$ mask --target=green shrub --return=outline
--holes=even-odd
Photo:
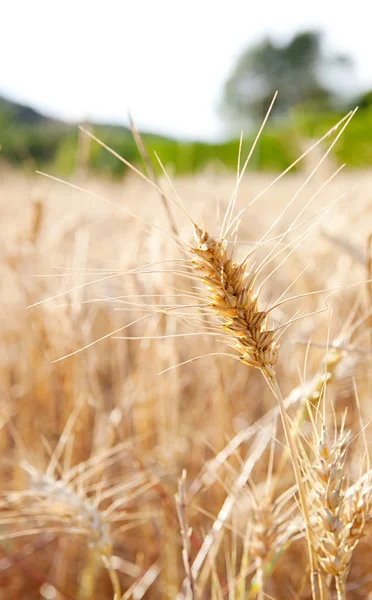
[[[337,160],[341,164],[345,163],[350,167],[368,167],[372,166],[372,107],[358,110],[334,148],[333,153]],[[298,132],[304,136],[313,138],[317,138],[321,136],[341,119],[345,115],[334,113],[314,113],[310,114],[298,113],[295,119],[295,127]]]

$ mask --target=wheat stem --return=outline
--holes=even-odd
[[[290,451],[294,473],[299,495],[301,507],[304,518],[310,565],[311,581],[312,594],[313,600],[321,600],[321,589],[322,589],[320,576],[318,572],[318,561],[314,550],[313,537],[306,495],[306,490],[303,482],[298,454],[294,438],[284,403],[283,398],[276,376],[269,379],[264,371],[263,374],[269,386],[272,390],[277,400],[279,407],[282,422],[286,440]]]
[[[113,590],[114,594],[114,600],[120,600],[122,595],[120,582],[116,570],[112,566],[110,558],[102,554],[102,560],[104,564],[109,575]]]
[[[346,594],[345,579],[344,574],[340,574],[335,578],[335,582],[337,594],[337,600],[346,600]]]
[[[256,573],[255,580],[257,592],[256,599],[259,600],[264,600],[265,595],[264,592],[264,577],[262,559],[258,557],[257,556],[256,563]]]

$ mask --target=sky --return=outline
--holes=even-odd
[[[119,0],[3,0],[0,9],[1,34],[0,39],[0,95],[28,104],[49,115],[72,121],[90,120],[126,124],[129,109],[138,127],[145,131],[153,131],[187,139],[219,139],[226,129],[218,109],[223,84],[242,50],[269,35],[284,42],[299,30],[318,29],[324,32],[327,48],[349,54],[356,62],[352,85],[357,92],[372,86],[372,47],[371,22],[372,8],[366,0],[357,0],[342,7],[338,0],[312,0],[308,2],[285,0],[248,1],[244,0]]]

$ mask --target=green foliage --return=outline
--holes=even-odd
[[[360,96],[356,99],[355,104],[361,109],[371,109],[372,107],[372,90],[367,90],[369,91],[365,92]]]
[[[1,157],[11,164],[16,165],[21,165],[36,168],[46,164],[53,159],[63,138],[63,135],[60,130],[38,125],[21,127],[17,126],[0,127],[0,143],[2,148]]]
[[[127,129],[122,128],[94,127],[94,134],[106,144],[117,152],[121,156],[131,163],[137,162],[138,155],[134,141]],[[126,165],[95,142],[91,142],[89,166],[92,170],[106,174],[116,176],[122,176],[127,170]]]
[[[155,140],[147,144],[151,152],[156,151],[162,162],[175,176],[204,170],[208,165],[213,164],[216,169],[236,170],[239,145],[239,140],[234,140],[218,144],[208,144],[200,142],[191,143],[167,142],[161,142]],[[298,153],[298,149],[286,133],[274,132],[262,134],[250,162],[250,170],[273,171],[282,170],[295,160]],[[242,160],[244,161],[249,152],[254,140],[251,135],[243,141],[242,150]]]
[[[320,74],[324,66],[331,67],[335,66],[345,72],[351,62],[344,56],[336,55],[326,56],[323,51],[321,36],[317,31],[310,31],[297,34],[286,44],[282,45],[267,39],[243,52],[225,85],[224,96],[224,106],[243,118],[250,118],[254,120],[262,120],[275,93],[279,89],[279,94],[274,106],[272,114],[279,117],[287,116],[294,106],[302,105],[320,108],[330,108],[337,103],[338,99],[337,95],[329,89],[325,87],[321,80]]]
[[[31,114],[27,109],[6,101],[0,102],[0,141],[2,148],[1,156],[9,163],[33,169],[46,169],[57,174],[65,176],[73,173],[77,166],[78,142],[78,128],[44,118],[30,108]],[[239,142],[236,140],[218,144],[211,144],[200,142],[183,142],[159,136],[144,133],[143,137],[156,170],[160,173],[161,169],[154,155],[155,151],[170,174],[181,175],[204,170],[208,165],[213,164],[216,169],[236,169]],[[250,169],[276,171],[286,168],[295,158],[298,150],[289,135],[284,131],[269,128],[261,137],[250,163]],[[93,133],[129,162],[140,164],[141,160],[131,133],[126,127],[96,126]],[[97,143],[91,142],[89,153],[88,168],[98,173],[115,176],[123,176],[128,168],[123,163]],[[243,158],[247,155],[254,139],[250,136],[244,140],[242,151]]]
[[[347,166],[356,168],[372,167],[372,105],[371,107],[359,110],[353,118],[337,143],[333,151],[333,156],[335,156],[339,164],[346,163]],[[341,113],[304,113],[302,112],[297,114],[295,121],[295,129],[304,136],[312,138],[319,138],[345,115]]]
[[[73,173],[76,167],[78,139],[78,130],[76,129],[62,137],[54,155],[49,162],[51,167],[55,173],[64,176]]]
[[[23,106],[22,111],[12,109],[11,103],[5,103],[0,100],[0,158],[11,164],[32,170],[41,169],[63,176],[73,175],[77,167],[78,143],[78,131],[77,127],[33,115],[31,124],[27,110]],[[300,154],[300,137],[316,138],[321,136],[344,115],[335,113],[300,110],[295,111],[291,126],[285,121],[273,125],[269,123],[261,136],[249,165],[250,170],[279,172],[288,167]],[[214,144],[199,142],[185,142],[146,133],[143,137],[156,171],[162,173],[154,155],[156,151],[170,175],[182,175],[202,171],[211,164],[217,170],[236,170],[239,142],[235,140]],[[339,163],[346,162],[349,167],[366,167],[372,165],[372,106],[359,110],[333,151]],[[130,131],[126,127],[95,126],[94,133],[121,156],[142,168],[141,159]],[[97,173],[112,176],[123,176],[128,168],[119,160],[92,140],[89,152],[88,168]],[[251,134],[244,138],[242,149],[242,163],[248,154],[254,139]],[[27,115],[26,123],[21,120],[20,114]]]
[[[17,103],[8,101],[4,98],[0,97],[0,126],[2,126],[6,123],[13,122],[21,122],[26,125],[35,124],[40,124],[48,120],[42,115],[30,107]]]

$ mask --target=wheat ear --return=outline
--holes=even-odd
[[[243,262],[234,262],[228,251],[226,240],[214,238],[195,224],[196,246],[189,249],[196,278],[206,286],[208,307],[218,316],[222,330],[227,336],[229,345],[238,352],[240,361],[247,365],[261,370],[278,403],[286,439],[290,452],[302,510],[305,522],[310,562],[313,599],[321,598],[321,583],[317,570],[317,558],[314,547],[305,487],[303,481],[295,439],[286,411],[282,395],[277,381],[274,367],[277,363],[279,351],[279,339],[282,333],[282,328],[269,328],[268,323],[269,311],[260,310],[258,305],[259,295],[255,287],[259,272],[247,264],[250,254]]]
[[[278,359],[279,345],[278,340],[282,331],[278,329],[269,329],[268,324],[268,313],[258,308],[258,294],[255,288],[258,272],[248,266],[247,260],[240,262],[234,262],[228,252],[227,241],[212,237],[195,224],[195,231],[197,246],[191,246],[189,251],[198,280],[205,284],[207,291],[207,300],[210,308],[220,319],[223,330],[227,334],[229,344],[238,352],[240,360],[245,364],[262,370],[268,378],[273,378],[275,374],[274,367]]]
[[[7,500],[7,505],[10,510],[1,520],[3,525],[15,524],[19,530],[13,535],[17,536],[46,531],[58,531],[82,535],[87,541],[91,549],[99,556],[108,572],[113,588],[115,599],[119,600],[121,596],[121,589],[119,579],[111,564],[113,541],[110,522],[105,515],[85,493],[77,490],[74,486],[62,479],[56,479],[52,476],[40,472],[24,460],[21,465],[30,477],[30,486],[28,490],[10,493],[6,496]],[[22,524],[32,523],[31,529],[22,529]]]
[[[303,451],[301,460],[305,475],[313,513],[316,519],[312,519],[314,549],[317,554],[320,566],[324,573],[334,577],[338,600],[346,600],[346,581],[350,566],[352,555],[363,533],[365,525],[368,520],[371,506],[371,488],[369,479],[361,485],[346,488],[346,453],[350,442],[351,434],[350,430],[345,432],[343,426],[331,437],[327,428],[323,424],[321,434],[317,434],[314,423],[314,434],[316,438],[314,446],[315,459],[311,462]]]

